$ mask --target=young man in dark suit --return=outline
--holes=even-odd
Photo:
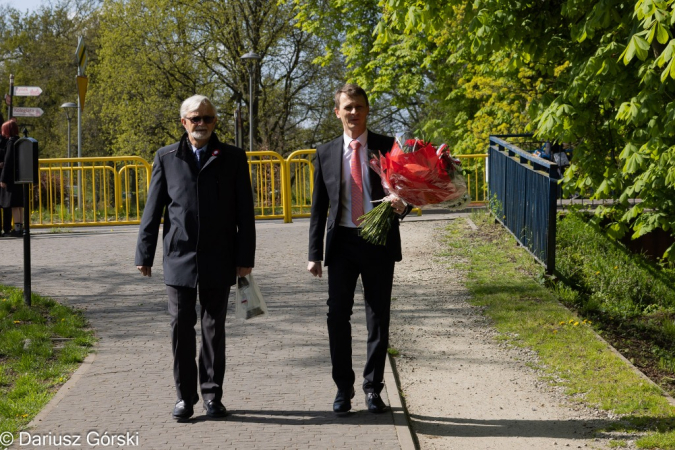
[[[169,297],[168,307],[171,318],[174,380],[178,399],[173,410],[173,417],[178,420],[189,419],[198,400],[198,377],[207,417],[224,417],[227,413],[222,400],[225,365],[225,318],[229,292],[237,277],[249,274],[254,266],[255,240],[254,208],[246,154],[243,150],[220,142],[214,132],[217,120],[216,109],[209,99],[199,94],[184,100],[180,110],[181,121],[186,132],[178,142],[158,150],[155,156],[148,197],[140,226],[135,260],[138,270],[145,276],[150,276],[158,237],[160,222],[163,216],[164,279]],[[202,346],[197,367],[195,350],[196,300],[198,296],[201,307],[201,334]]]
[[[366,128],[369,105],[365,91],[357,85],[347,84],[335,93],[335,114],[343,126],[343,135],[317,149],[315,162],[314,185],[309,234],[309,258],[308,271],[315,276],[322,276],[321,260],[328,268],[329,299],[327,319],[333,379],[338,388],[333,408],[338,415],[347,414],[351,408],[351,400],[354,396],[355,375],[352,366],[352,343],[350,318],[354,302],[354,292],[359,274],[363,284],[368,332],[367,359],[363,374],[363,387],[367,409],[376,414],[387,409],[379,394],[383,388],[383,377],[388,345],[391,295],[395,262],[402,259],[398,218],[392,226],[385,246],[369,244],[358,235],[359,217],[373,208],[372,201],[380,200],[386,196],[379,177],[368,165],[369,153],[389,152],[394,142],[394,138],[374,133]],[[403,202],[395,197],[391,203],[397,213],[404,214],[407,210]],[[324,257],[324,233],[326,236]]]

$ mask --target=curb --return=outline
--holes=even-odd
[[[96,345],[92,350],[92,351],[68,380],[56,393],[52,398],[28,424],[25,428],[29,429],[34,427],[46,417],[59,403],[77,383],[82,376],[90,369],[96,357]]]
[[[400,383],[395,368],[395,363],[392,359],[392,355],[387,354],[384,376],[385,386],[389,386],[392,388],[387,390],[387,394],[389,399],[391,412],[393,416],[396,433],[400,444],[401,450],[418,450],[419,446],[414,436],[407,409],[405,407],[405,402],[401,395]]]

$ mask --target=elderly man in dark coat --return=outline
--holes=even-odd
[[[178,398],[172,416],[178,420],[189,419],[198,400],[197,382],[198,377],[207,417],[224,417],[227,413],[222,401],[225,366],[225,317],[230,286],[236,282],[236,276],[249,275],[254,265],[255,241],[254,208],[246,154],[243,150],[220,142],[214,132],[217,119],[216,109],[209,99],[198,94],[184,101],[180,108],[181,121],[186,131],[180,141],[158,150],[155,156],[149,192],[139,231],[135,262],[139,271],[145,276],[150,276],[158,237],[160,223],[163,216],[164,279],[169,297],[168,307],[171,319],[174,379]],[[196,306],[197,296],[201,306],[201,349],[197,368],[195,326],[197,321]]]

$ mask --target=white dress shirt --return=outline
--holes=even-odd
[[[342,208],[341,216],[339,226],[354,228],[358,226],[352,222],[351,209],[351,159],[353,151],[350,145],[353,139],[344,133],[343,140],[342,165],[341,190],[341,196],[340,200]],[[367,130],[356,139],[360,142],[359,154],[361,162],[362,181],[364,197],[363,200],[364,213],[371,211],[374,207],[371,196],[371,185],[367,141],[368,130]]]

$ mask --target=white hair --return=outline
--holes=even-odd
[[[217,109],[213,104],[208,97],[201,95],[196,95],[192,96],[183,101],[180,108],[180,118],[186,118],[187,114],[198,109],[201,105],[205,105],[209,106],[212,110],[214,115],[217,115]]]

